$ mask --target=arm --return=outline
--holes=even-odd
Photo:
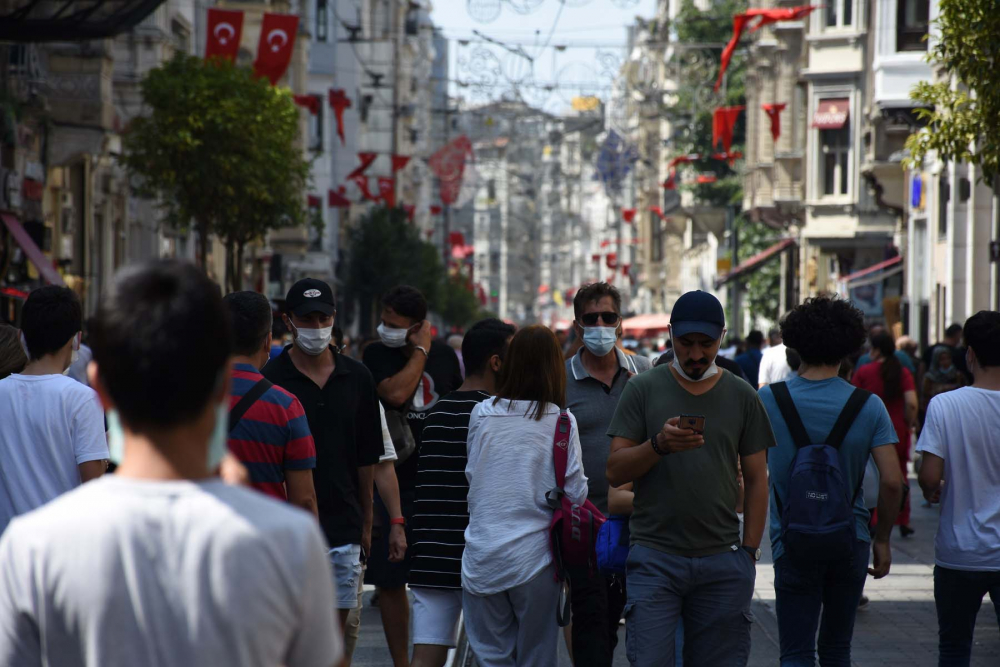
[[[920,471],[918,477],[918,481],[923,493],[925,499],[932,503],[940,502],[940,498],[944,475],[944,459],[937,455],[927,452],[923,452],[923,457]]]
[[[387,509],[390,519],[403,518],[398,482],[393,461],[387,460],[379,463],[374,468],[374,480],[380,496]],[[407,547],[407,543],[404,526],[397,524],[390,526],[389,535],[389,561],[394,563],[403,561]]]
[[[905,392],[904,393],[904,405],[905,419],[908,426],[911,429],[915,427],[917,423],[918,411],[918,398],[915,390],[910,390]]]
[[[742,469],[745,493],[744,504],[744,535],[743,544],[755,548],[760,546],[767,517],[769,498],[766,449],[747,456],[740,456],[740,465]]]
[[[609,512],[613,515],[631,516],[633,510],[634,495],[632,483],[628,483],[618,487],[609,487],[608,498]]]
[[[373,499],[374,465],[368,465],[358,467],[358,479],[359,483],[358,492],[359,501],[362,511],[363,522],[361,547],[366,555],[370,553],[371,545],[371,538],[373,519]]]
[[[104,416],[97,393],[87,388],[88,395],[83,397],[82,403],[75,413],[73,420],[73,445],[75,458],[82,484],[104,474],[110,457],[105,429]]]
[[[288,502],[309,512],[318,520],[318,509],[312,469],[304,470],[285,470],[285,479]]]
[[[896,449],[892,444],[874,447],[871,452],[880,476],[880,490],[878,502],[878,523],[873,545],[873,567],[868,570],[877,580],[888,574],[891,564],[890,538],[892,529],[901,506],[903,495],[903,482]]]
[[[583,469],[582,458],[582,448],[580,443],[577,423],[575,418],[570,411],[571,430],[566,475],[564,489],[566,495],[573,503],[582,504],[586,501],[588,494],[588,481]]]
[[[404,405],[414,393],[423,374],[428,356],[414,347],[409,359],[403,369],[398,373],[379,382],[377,389],[379,395],[389,406],[396,407]],[[431,344],[430,323],[425,320],[418,331],[410,336],[413,345],[422,347],[429,352]]]
[[[78,465],[79,475],[80,473],[81,483],[85,483],[99,477],[104,474],[107,469],[107,460],[94,460],[87,461]]]
[[[611,452],[607,465],[606,472],[608,481],[611,486],[620,486],[629,482],[633,482],[648,473],[662,458],[653,448],[651,440],[638,442],[621,437],[614,437],[612,441]],[[662,430],[656,434],[659,449],[669,455],[679,454],[688,450],[698,448],[704,444],[704,438],[690,430],[677,428],[679,417],[673,417],[665,423]]]

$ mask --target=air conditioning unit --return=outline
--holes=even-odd
[[[68,192],[63,192],[60,196],[60,203],[63,208],[74,208],[74,202],[73,195]]]

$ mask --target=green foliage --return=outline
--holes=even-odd
[[[939,16],[936,23],[941,38],[931,48],[928,59],[954,78],[959,85],[953,89],[950,80],[946,79],[936,83],[922,82],[913,89],[911,96],[914,100],[931,108],[917,111],[928,124],[926,130],[912,135],[906,143],[912,155],[906,165],[917,167],[929,151],[935,151],[943,158],[975,164],[981,168],[983,177],[990,184],[1000,173],[1000,133],[996,130],[1000,117],[1000,13],[995,0],[938,0]]]
[[[462,327],[466,327],[482,318],[482,313],[478,299],[470,287],[467,278],[462,275],[451,275],[443,283],[438,302],[434,309],[445,321],[448,325]]]
[[[744,307],[749,310],[752,323],[764,319],[774,323],[779,318],[780,280],[781,275],[780,262],[776,259],[772,259],[756,271],[749,274],[741,283],[745,290]],[[761,223],[751,221],[746,215],[740,215],[736,221],[739,238],[738,258],[734,265],[746,260],[776,243],[780,240],[778,233],[774,230]]]
[[[204,247],[209,234],[216,233],[231,251],[242,253],[242,246],[276,228],[303,224],[306,220],[302,194],[309,180],[309,166],[298,144],[299,113],[288,91],[271,86],[266,79],[254,77],[251,70],[223,60],[204,61],[200,58],[180,54],[163,65],[150,71],[140,86],[148,114],[131,122],[124,138],[124,164],[134,178],[139,194],[157,200],[170,224],[184,230],[194,220]],[[239,273],[232,275],[238,289]]]

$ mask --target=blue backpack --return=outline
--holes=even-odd
[[[863,389],[855,389],[840,414],[829,436],[820,445],[812,442],[795,407],[786,384],[782,382],[769,385],[797,449],[792,462],[786,497],[783,503],[775,491],[775,500],[781,524],[782,538],[786,553],[794,559],[816,562],[827,562],[851,558],[856,535],[853,507],[861,487],[863,476],[859,478],[856,488],[849,489],[840,463],[839,448],[855,420],[871,394]]]
[[[630,517],[625,515],[610,515],[600,529],[597,537],[596,548],[598,570],[604,575],[626,574],[626,563],[628,556],[630,544],[630,529],[629,525]]]

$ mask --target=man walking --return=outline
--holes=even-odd
[[[567,379],[566,406],[577,418],[584,472],[588,480],[588,498],[603,514],[608,515],[608,481],[605,473],[612,440],[607,435],[615,409],[630,378],[652,367],[647,357],[626,355],[614,345],[621,328],[621,297],[616,288],[606,283],[594,283],[580,288],[574,298],[575,334],[583,340],[583,347],[566,362]],[[617,643],[619,624],[625,603],[625,591],[620,580],[583,570],[569,572],[572,607],[572,649],[575,666],[610,667]]]
[[[706,292],[695,291],[684,294],[672,307],[670,331],[675,359],[627,382],[607,434],[613,437],[607,468],[608,482],[615,487],[634,481],[634,511],[630,523],[632,544],[627,569],[628,599],[625,610],[629,659],[633,667],[674,666],[675,628],[683,616],[685,666],[746,665],[750,646],[750,608],[768,503],[766,450],[775,444],[765,409],[751,386],[716,366],[716,358],[725,330],[724,310],[716,297]],[[742,542],[737,510],[737,462],[742,468],[745,490],[745,527]]]
[[[769,340],[769,346],[762,353],[759,369],[758,382],[758,388],[771,383],[783,381],[792,377],[794,373],[788,361],[785,345],[782,340],[780,329],[771,329],[768,334]]]
[[[336,309],[331,287],[320,280],[306,278],[295,283],[287,293],[284,321],[294,337],[294,342],[261,370],[268,380],[296,396],[303,406],[316,447],[316,466],[313,472],[320,522],[330,548],[329,556],[337,586],[341,628],[346,624],[349,612],[358,606],[357,590],[362,572],[362,555],[370,550],[374,467],[385,452],[382,435],[375,385],[368,370],[358,362],[342,355],[331,344]]]
[[[123,269],[102,302],[90,337],[95,359],[88,376],[108,414],[112,456],[119,465],[116,474],[91,482],[12,522],[0,541],[0,664],[23,667],[99,665],[103,667],[166,666],[330,667],[338,663],[342,649],[333,611],[334,591],[318,526],[311,516],[252,490],[226,484],[212,474],[226,453],[230,341],[226,314],[217,286],[192,264],[159,262]],[[192,331],[210,332],[194,347],[187,344]]]
[[[917,449],[924,454],[918,480],[927,500],[941,503],[941,513],[935,546],[934,592],[939,624],[939,666],[944,667],[969,666],[976,618],[985,594],[989,594],[1000,619],[1000,542],[997,538],[997,528],[1000,524],[1000,459],[996,434],[1000,431],[1000,313],[981,311],[967,321],[964,330],[967,366],[973,377],[973,385],[938,395],[931,400]]]
[[[750,332],[746,339],[746,344],[747,348],[745,352],[737,356],[735,360],[743,371],[745,375],[754,387],[758,386],[758,381],[762,355],[761,349],[764,341],[763,332],[755,330]]]
[[[79,350],[82,326],[82,307],[75,293],[66,287],[46,286],[31,292],[23,307],[21,337],[28,356],[28,363],[21,372],[0,380],[0,527],[1,534],[11,520],[104,473],[109,456],[103,416],[97,394],[87,386],[63,375]]]
[[[857,352],[865,340],[864,316],[848,300],[817,296],[796,307],[782,320],[781,331],[785,343],[800,354],[801,364],[796,377],[761,388],[760,393],[778,442],[767,459],[771,483],[770,528],[775,577],[776,604],[782,665],[815,665],[817,628],[819,632],[819,660],[822,665],[851,665],[851,644],[854,622],[867,573],[882,579],[891,565],[890,535],[902,498],[902,478],[894,445],[898,437],[885,407],[878,396],[854,387],[838,376],[842,360]],[[878,525],[873,544],[868,529],[870,515],[860,491],[869,457],[873,458],[879,474]],[[835,459],[841,483],[830,473],[819,479],[805,477],[829,466],[817,464],[813,452]],[[873,551],[873,567],[868,569],[868,550]],[[803,487],[799,479],[814,482]],[[829,492],[820,497],[817,487]],[[841,531],[833,531],[839,519]],[[839,508],[842,514],[830,514]]]
[[[272,314],[269,300],[261,294],[249,290],[229,294],[223,299],[229,311],[233,343],[233,364],[229,422],[229,449],[249,471],[251,486],[280,500],[285,500],[317,516],[316,495],[313,479],[316,457],[315,446],[302,405],[292,394],[266,380],[259,371],[269,359],[272,340]]]
[[[393,288],[382,297],[381,323],[377,329],[381,340],[368,346],[363,355],[364,364],[371,371],[389,420],[405,417],[417,449],[396,467],[404,519],[409,520],[413,517],[420,443],[424,419],[441,397],[460,387],[463,381],[457,357],[448,345],[431,339],[430,323],[426,320],[428,308],[427,301],[419,290],[406,285]],[[379,594],[379,605],[386,637],[395,667],[408,666],[409,603],[406,593],[410,554],[400,563],[391,563],[388,557],[388,544],[383,540],[377,544],[369,561],[365,581],[376,586]],[[389,521],[384,509],[380,508],[384,524]],[[412,533],[406,539],[412,543]]]
[[[461,567],[465,544],[464,533],[469,521],[467,502],[468,489],[466,443],[471,412],[480,403],[495,393],[497,379],[508,342],[515,332],[515,328],[496,319],[487,319],[474,324],[463,337],[462,350],[467,375],[461,387],[441,398],[424,419],[420,457],[416,482],[416,499],[412,530],[414,541],[409,583],[413,596],[413,637],[414,649],[411,667],[444,667],[449,648],[457,645],[462,607]]]

